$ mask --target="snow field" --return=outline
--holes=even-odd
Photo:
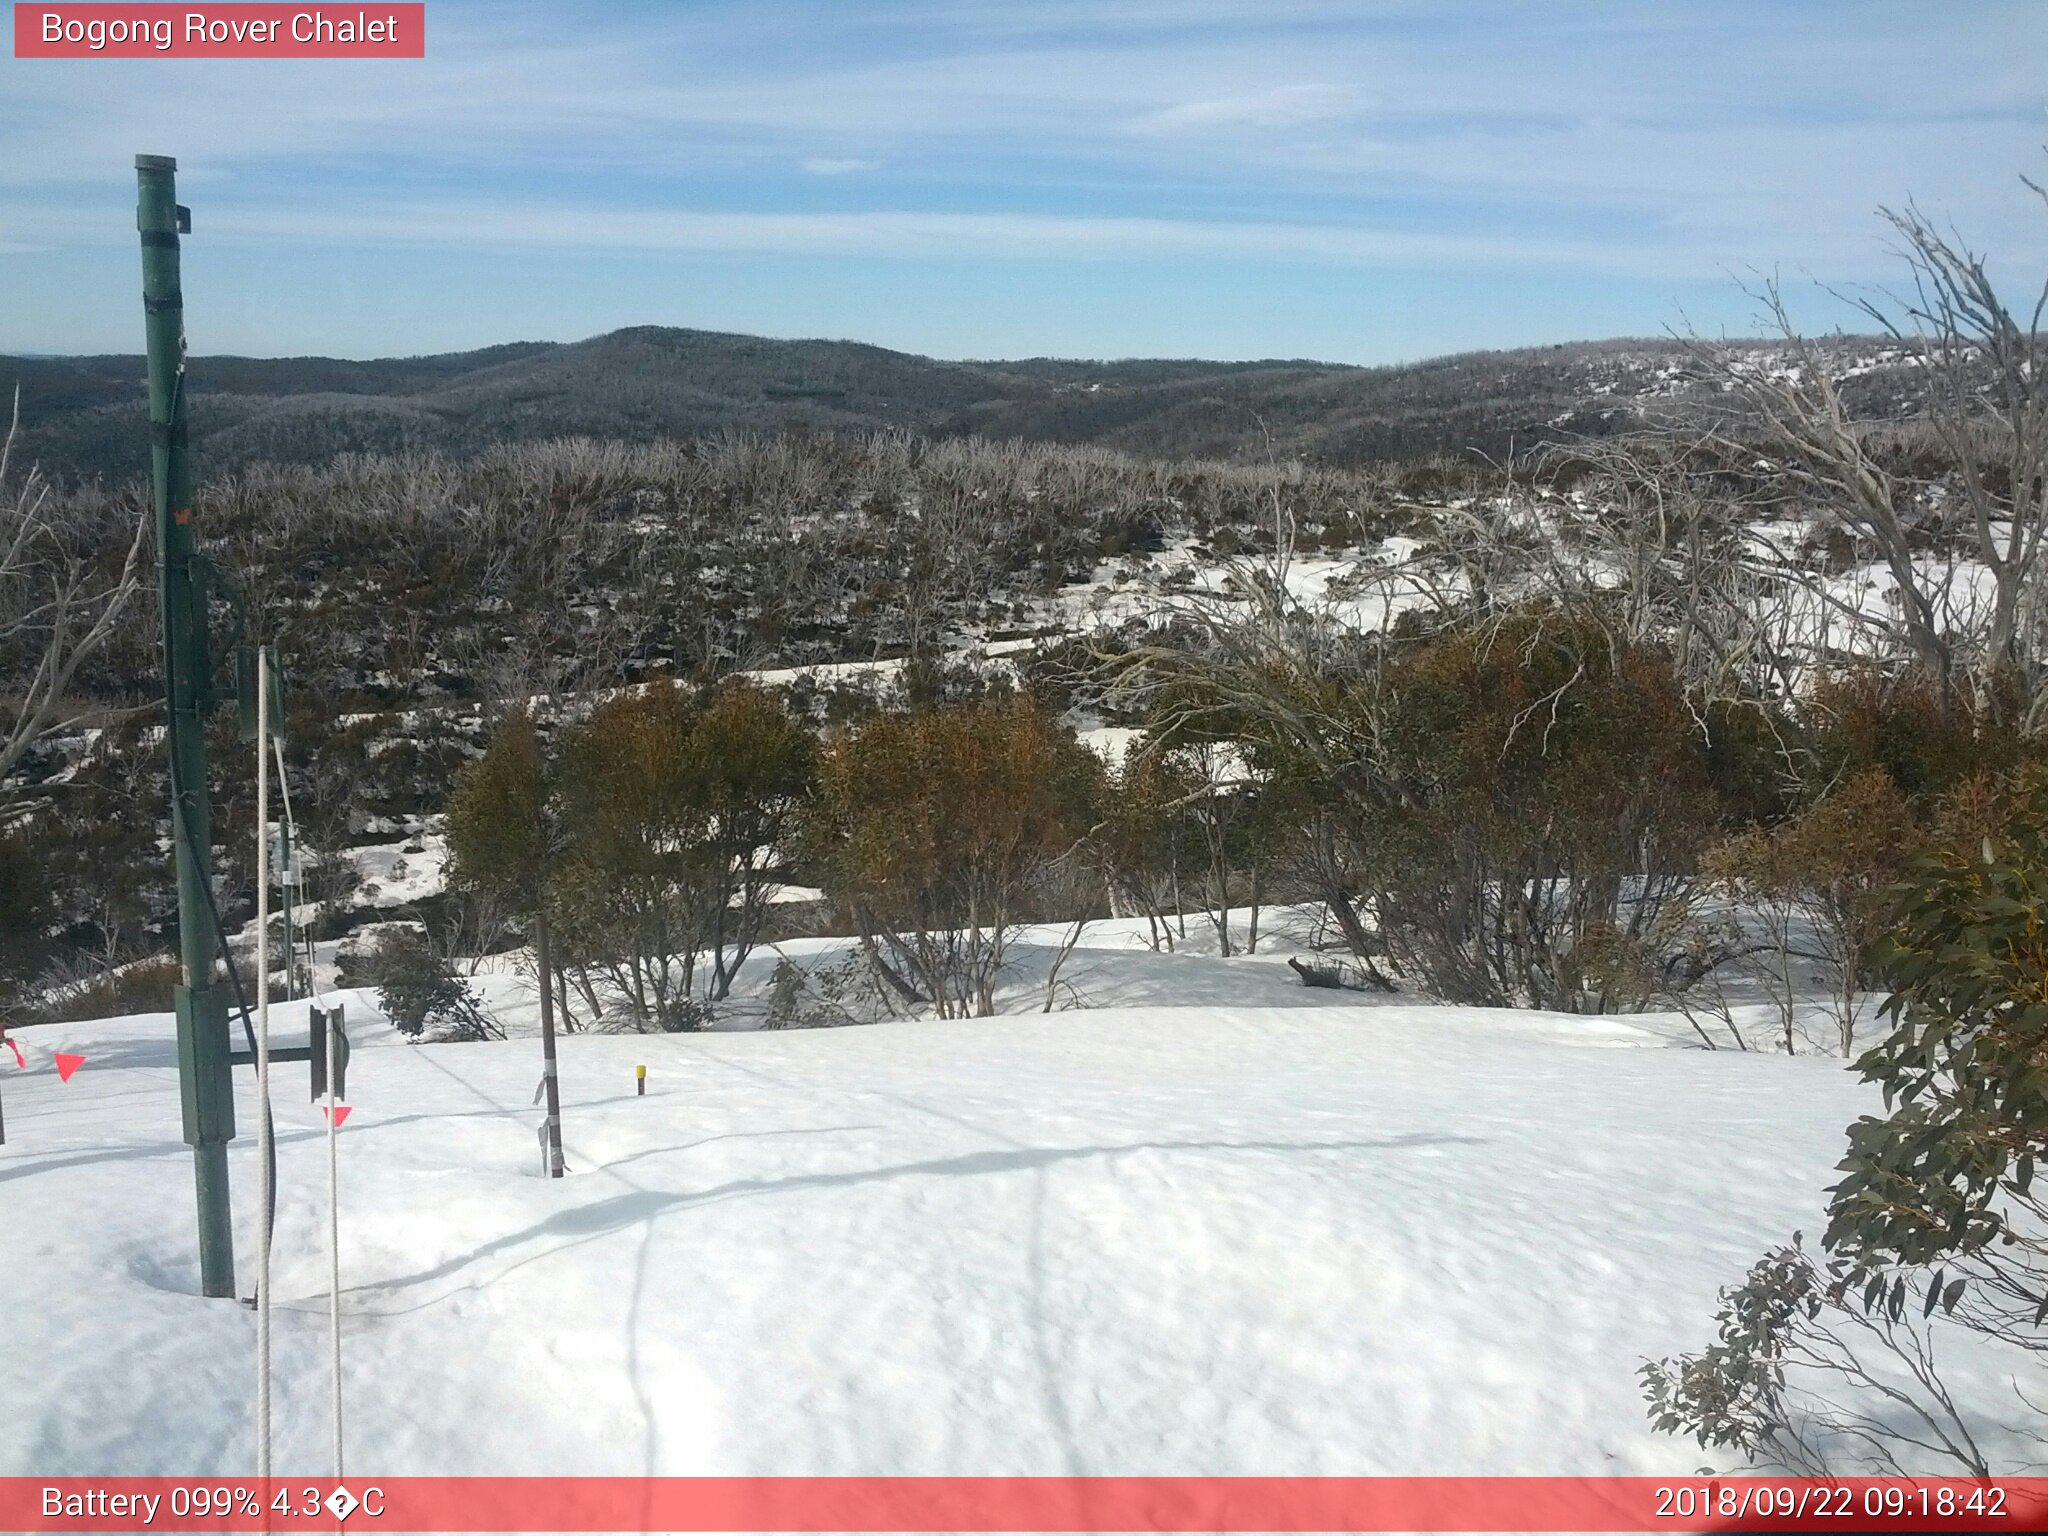
[[[1112,931],[1071,961],[1083,1010],[782,1033],[567,1037],[561,1047],[569,1179],[539,1178],[537,1061],[516,976],[484,978],[517,1033],[502,1043],[414,1047],[373,1024],[370,996],[347,998],[359,1040],[342,1143],[345,1341],[351,1466],[381,1473],[1656,1473],[1693,1471],[1710,1456],[1649,1430],[1634,1374],[1641,1360],[1705,1342],[1715,1291],[1796,1228],[1816,1231],[1845,1123],[1877,1101],[1832,1061],[1687,1049],[1681,1022],[1401,1006],[1300,988],[1276,957],[1152,956]],[[14,1302],[0,1365],[0,1473],[231,1473],[251,1466],[251,1314],[198,1296],[189,1151],[180,1142],[170,1019],[152,1016],[28,1032],[31,1072],[4,1071],[9,1144],[0,1150],[0,1285]],[[294,1065],[276,1070],[282,1192],[277,1241],[277,1465],[313,1474],[326,1466],[324,1132]],[[242,1288],[253,1283],[257,1178],[253,1086],[243,1072],[234,1166]],[[89,1056],[68,1086],[46,1067],[55,1048]],[[277,1039],[302,1034],[300,1005],[278,1010]]]

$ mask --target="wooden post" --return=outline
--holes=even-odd
[[[548,923],[544,898],[535,916],[535,949],[539,983],[544,1067],[543,1083],[546,1106],[545,1138],[549,1178],[561,1178],[564,1174],[555,1029],[553,983]]]

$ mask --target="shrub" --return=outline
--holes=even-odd
[[[1027,917],[1033,893],[1053,863],[1072,851],[1091,826],[1100,768],[1093,756],[1027,698],[1011,697],[969,705],[877,717],[831,745],[823,757],[805,844],[822,888],[849,913],[874,970],[899,1000],[934,1008],[942,1018],[991,1014],[1014,928]]]
[[[607,701],[565,743],[562,777],[564,851],[550,902],[573,962],[600,970],[640,1024],[670,1031],[701,1028],[709,1016],[706,1005],[722,1001],[762,933],[787,854],[796,812],[810,790],[816,748],[809,733],[771,693],[736,683],[700,704],[668,686]]]
[[[1365,689],[1357,711],[1368,723],[1369,771],[1354,801],[1355,858],[1390,955],[1447,1000],[1493,1005],[1525,1002],[1574,1012],[1640,1003],[1647,953],[1665,944],[1690,895],[1698,858],[1718,830],[1719,807],[1702,740],[1668,657],[1654,647],[1619,644],[1590,623],[1537,613],[1402,646]]]
[[[46,984],[45,1000],[33,1010],[33,1017],[42,1022],[85,1020],[170,1011],[174,1006],[174,988],[184,980],[182,962],[174,955],[157,955],[104,970],[71,983]]]
[[[1153,949],[1174,947],[1177,926],[1183,934],[1181,871],[1198,859],[1181,806],[1196,791],[1187,760],[1181,755],[1145,750],[1135,742],[1121,764],[1105,776],[1102,827],[1095,845],[1117,907],[1144,913]]]
[[[1853,1050],[1857,995],[1870,984],[1872,954],[1891,921],[1892,888],[1926,838],[1917,814],[1883,768],[1864,768],[1787,821],[1740,835],[1709,855],[1706,869],[1759,917],[1765,928],[1764,974],[1778,993],[1790,1051],[1793,986],[1789,963],[1793,956],[1818,963],[1831,980],[1842,1054]]]
[[[2048,1147],[2048,789],[2032,775],[2018,783],[2002,834],[1973,852],[1945,851],[1920,861],[1899,896],[1897,921],[1872,958],[1887,986],[1891,1033],[1858,1061],[1858,1071],[1883,1089],[1885,1114],[1862,1116],[1851,1126],[1818,1262],[1795,1244],[1769,1256],[1723,1298],[1718,1342],[1700,1355],[1646,1365],[1644,1377],[1658,1426],[1819,1471],[1844,1458],[1889,1473],[1956,1465],[1981,1476],[1994,1470],[1976,1435],[1986,1421],[2004,1421],[2019,1434],[2048,1432],[2048,1412],[2023,1383],[2048,1345],[2048,1203],[2033,1180]],[[1937,1370],[1938,1340],[1963,1330],[2009,1358],[2010,1403],[1960,1402]]]
[[[503,1037],[503,1030],[484,1012],[471,982],[457,974],[451,962],[417,929],[407,926],[385,930],[363,962],[362,972],[367,983],[378,988],[379,1005],[396,1030],[417,1040],[430,1029],[443,1040],[478,1040]]]
[[[2048,1348],[2048,1202],[2032,1187],[2036,1161],[2048,1152],[2048,790],[2036,784],[2024,819],[1973,854],[1943,853],[1920,864],[1904,900],[1898,926],[1881,944],[1876,963],[1893,989],[1884,1009],[1895,1025],[1888,1037],[1858,1062],[1859,1072],[1884,1089],[1887,1116],[1862,1118],[1852,1127],[1844,1180],[1835,1187],[1827,1245],[1852,1257],[1860,1269],[1968,1258],[1981,1270],[1978,1292],[1997,1296],[2031,1348]]]
[[[1822,783],[1842,780],[1871,769],[1882,769],[1907,799],[1928,808],[1972,774],[2010,770],[2026,753],[2020,735],[1991,708],[1968,709],[1962,701],[1945,706],[1934,684],[1918,673],[1889,674],[1867,666],[1831,674],[1819,681],[1801,707]]]
[[[40,878],[37,864],[25,841],[12,834],[0,836],[0,1021],[4,1021],[8,1011],[24,1001],[19,992],[47,959],[54,916],[45,884]]]

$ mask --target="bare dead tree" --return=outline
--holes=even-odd
[[[79,717],[71,689],[81,667],[109,640],[139,588],[148,536],[148,518],[139,516],[117,571],[108,574],[96,551],[79,549],[66,536],[48,483],[33,465],[15,477],[13,459],[19,424],[19,392],[17,388],[6,438],[0,442],[0,654],[10,674],[0,701],[0,784],[40,738],[74,724]]]
[[[2048,351],[2041,330],[2048,285],[2027,308],[2010,307],[1989,276],[1984,258],[1911,206],[1885,212],[1909,278],[1903,293],[1850,299],[1914,362],[1927,387],[1922,422],[1944,451],[1949,471],[1932,484],[1884,461],[1882,432],[1851,414],[1826,348],[1798,330],[1775,280],[1755,290],[1790,360],[1776,367],[1745,350],[1694,341],[1691,355],[1737,405],[1759,449],[1812,508],[1870,551],[1894,584],[1896,636],[1947,699],[1965,687],[1980,705],[1995,708],[2000,678],[2018,680],[2026,729],[2048,726],[2048,617],[2042,587],[2043,539],[2048,527]],[[1957,560],[1939,558],[1936,546],[1945,538],[1984,574],[1991,590],[1984,600]],[[2048,204],[2048,192],[2029,180],[2027,186]],[[1865,625],[1870,613],[1852,604]]]

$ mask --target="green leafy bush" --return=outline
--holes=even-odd
[[[378,1004],[396,1030],[414,1040],[432,1031],[436,1038],[446,1040],[478,1040],[503,1037],[503,1029],[484,1012],[474,986],[455,971],[450,961],[433,947],[425,935],[409,927],[395,927],[382,934],[362,965],[366,979],[378,988]]]
[[[2010,782],[1997,825],[1973,853],[1953,849],[1919,860],[1897,898],[1895,927],[1877,944],[1872,962],[1888,989],[1889,1035],[1856,1064],[1883,1091],[1884,1114],[1862,1116],[1850,1128],[1819,1257],[1798,1244],[1769,1255],[1721,1299],[1717,1342],[1699,1355],[1647,1364],[1643,1376],[1657,1426],[1808,1470],[1930,1471],[1961,1467],[1980,1476],[2001,1469],[1979,1438],[1987,1422],[2048,1434],[2048,1408],[2039,1389],[2048,1336],[2048,1209],[2035,1169],[2048,1150],[2048,783],[2029,774]],[[1942,1340],[1965,1332],[1998,1354],[2013,1401],[1962,1400],[1942,1376]]]

